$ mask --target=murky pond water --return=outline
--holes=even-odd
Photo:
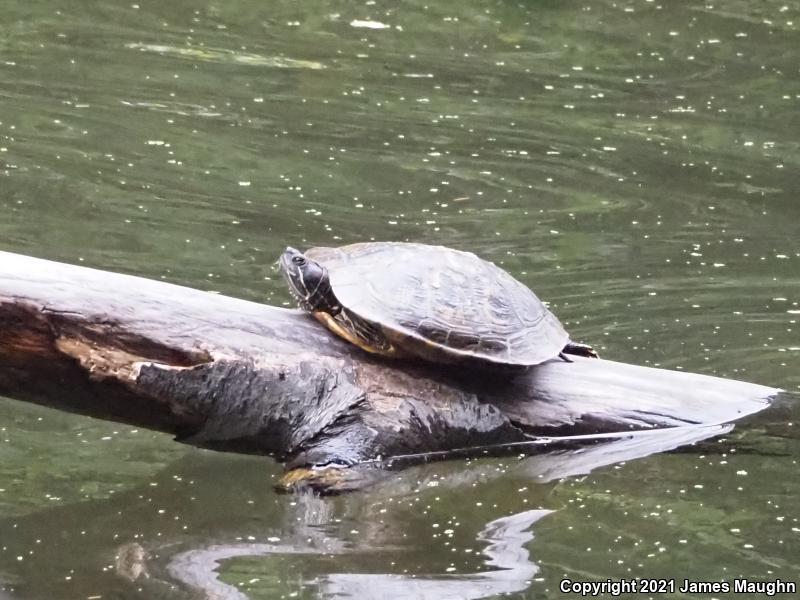
[[[151,277],[280,305],[291,300],[271,266],[283,246],[329,245],[367,239],[414,240],[472,250],[502,265],[548,300],[573,333],[615,360],[740,378],[787,389],[779,404],[720,438],[564,479],[537,478],[535,459],[455,461],[411,469],[374,490],[332,499],[275,495],[271,487],[281,468],[267,459],[218,454],[181,446],[166,436],[5,400],[0,402],[0,598],[197,598],[190,586],[227,598],[405,598],[562,597],[559,581],[641,577],[730,581],[739,576],[800,582],[800,496],[797,392],[800,388],[800,72],[798,59],[800,7],[789,2],[723,2],[387,1],[53,2],[0,1],[0,249]]]

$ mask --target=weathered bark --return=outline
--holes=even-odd
[[[595,435],[644,429],[729,422],[762,409],[779,390],[738,381],[576,357],[572,363],[552,361],[520,375],[471,373],[420,363],[390,362],[367,354],[332,335],[306,314],[145,279],[0,252],[0,394],[65,410],[170,432],[183,442],[217,449],[273,455],[297,472],[287,483],[299,481],[333,491],[364,483],[364,469],[319,469],[323,466],[406,465],[405,457],[511,443],[514,451],[537,436]]]

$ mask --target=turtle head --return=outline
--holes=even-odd
[[[292,247],[287,247],[281,256],[279,262],[281,271],[288,284],[291,293],[302,309],[311,312],[322,311],[336,315],[341,309],[338,302],[332,290],[328,272],[326,268]]]

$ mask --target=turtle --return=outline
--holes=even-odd
[[[299,307],[310,313],[334,333],[370,353],[396,358],[420,358],[433,363],[473,365],[477,367],[523,369],[557,358],[570,362],[567,354],[598,357],[591,346],[573,342],[557,318],[530,289],[499,267],[471,253],[442,246],[399,242],[366,242],[337,247],[315,247],[303,252],[288,246],[279,259],[280,268]]]

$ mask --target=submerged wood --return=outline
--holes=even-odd
[[[419,363],[393,362],[370,355],[338,339],[306,314],[156,281],[0,252],[0,394],[64,410],[168,432],[184,443],[222,450],[273,455],[291,470],[285,485],[308,485],[327,492],[359,487],[385,468],[474,448],[504,448],[516,452],[541,445],[542,437],[578,436],[576,443],[602,439],[604,434],[646,429],[729,422],[765,408],[778,389],[738,381],[578,357],[571,363],[553,360],[520,375],[467,372]]]

